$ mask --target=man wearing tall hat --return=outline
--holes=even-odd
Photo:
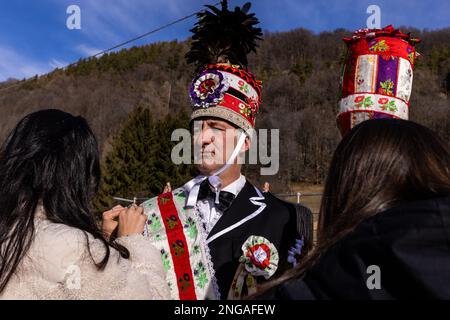
[[[192,102],[191,126],[193,143],[200,152],[196,156],[198,162],[196,166],[200,174],[182,187],[163,194],[142,204],[148,219],[146,232],[152,243],[160,249],[172,298],[177,299],[237,299],[255,292],[258,284],[276,276],[288,268],[294,254],[300,254],[303,240],[297,217],[295,207],[278,199],[270,193],[264,193],[251,183],[241,172],[241,166],[237,160],[250,148],[252,131],[261,101],[261,83],[247,69],[247,54],[256,49],[256,41],[261,39],[261,29],[254,27],[259,23],[253,14],[249,14],[250,3],[230,12],[227,7],[227,1],[222,1],[222,9],[207,5],[209,10],[199,13],[199,19],[192,31],[193,37],[191,50],[186,54],[187,62],[197,65],[197,72],[188,91]]]

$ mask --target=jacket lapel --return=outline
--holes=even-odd
[[[265,207],[264,198],[261,193],[256,191],[255,187],[247,181],[243,188],[239,193],[229,208],[218,221],[209,234],[207,240],[209,242],[213,241],[217,238],[222,236],[240,226],[239,224],[245,223],[263,211]]]

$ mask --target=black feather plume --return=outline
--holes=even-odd
[[[255,27],[259,22],[254,13],[250,14],[248,12],[251,6],[251,3],[246,3],[242,8],[236,7],[234,11],[229,11],[227,0],[222,0],[222,10],[210,5],[205,5],[208,9],[197,14],[198,20],[193,29],[189,30],[193,33],[191,49],[186,55],[187,62],[196,64],[199,70],[207,64],[224,63],[228,63],[246,68],[248,64],[247,56],[251,51],[256,52],[257,45],[256,41],[261,39],[262,33],[260,28]]]

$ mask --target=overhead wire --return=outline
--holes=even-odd
[[[83,58],[85,60],[92,59],[90,58],[95,58],[111,51],[119,48],[131,43],[149,36],[162,30],[195,16],[205,10],[201,10],[185,16],[145,33],[125,41],[106,49],[87,57]],[[0,92],[10,89],[17,86],[22,85],[28,81],[33,80],[33,78],[30,78],[23,81],[18,81],[8,86],[0,88]],[[73,66],[76,66],[78,62],[74,62],[69,64],[61,69],[66,69]],[[53,71],[50,72],[39,76],[41,77],[47,75]],[[220,2],[213,4],[214,7],[220,4]]]

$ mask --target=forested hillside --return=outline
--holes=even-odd
[[[190,44],[186,41],[161,43],[132,48],[105,55],[97,59],[81,60],[74,66],[66,69],[58,69],[47,75],[20,82],[10,89],[4,89],[17,81],[11,80],[0,84],[0,139],[2,140],[21,117],[34,110],[45,108],[58,108],[86,117],[97,134],[104,160],[111,151],[113,137],[118,135],[131,112],[137,108],[149,109],[152,121],[163,120],[170,114],[175,117],[185,117],[190,108],[187,89],[193,74],[193,68],[185,64],[184,55]],[[266,33],[258,54],[250,57],[251,71],[263,80],[263,103],[256,124],[258,128],[279,128],[281,141],[280,152],[281,165],[278,175],[271,177],[259,177],[258,166],[248,166],[245,171],[257,184],[264,180],[270,181],[277,191],[286,191],[292,182],[302,181],[316,183],[323,182],[331,155],[340,138],[335,121],[338,107],[340,70],[346,50],[341,38],[350,35],[350,31],[340,30],[315,34],[303,28],[288,32],[278,33]],[[450,29],[435,31],[405,30],[422,39],[417,48],[422,55],[416,65],[410,111],[410,119],[431,127],[447,140],[450,140]],[[170,140],[170,132],[155,130],[150,132],[162,132],[158,139]],[[171,155],[161,155],[161,161],[167,161]]]

